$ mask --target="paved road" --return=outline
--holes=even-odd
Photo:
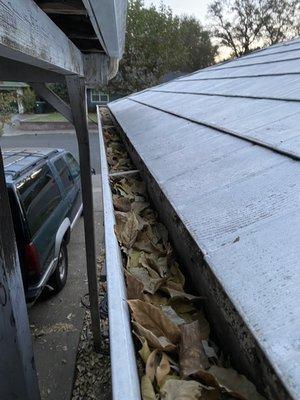
[[[71,152],[78,160],[78,151],[76,138],[75,133],[70,131],[69,133],[60,133],[56,132],[44,133],[27,133],[15,135],[6,135],[0,138],[0,145],[2,148],[13,147],[49,147],[64,148]],[[96,173],[100,172],[99,165],[100,167],[99,152],[99,145],[98,134],[92,131],[90,134],[91,162],[91,166],[95,169]]]

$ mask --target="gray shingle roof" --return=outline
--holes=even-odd
[[[300,283],[300,84],[300,38],[262,50],[236,60],[208,68],[110,104],[111,110],[133,147],[188,231],[199,247],[212,272],[245,323],[262,352],[267,355],[268,362],[284,385],[291,398],[300,398],[300,367],[299,363],[300,301],[299,291]],[[274,388],[273,398],[281,398]]]

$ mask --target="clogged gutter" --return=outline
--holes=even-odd
[[[177,399],[192,400],[202,399],[211,400],[236,399],[249,400],[260,400],[264,399],[257,391],[253,384],[229,366],[222,353],[211,340],[210,327],[203,310],[204,299],[189,293],[186,288],[184,275],[177,261],[168,238],[168,233],[165,227],[158,219],[157,213],[150,204],[146,189],[139,175],[110,178],[116,221],[115,232],[121,248],[127,291],[127,296],[131,314],[133,331],[136,338],[141,386],[143,400],[173,400]],[[111,172],[134,170],[134,166],[106,110],[102,109],[102,117],[104,124],[112,127],[103,130],[109,168]]]

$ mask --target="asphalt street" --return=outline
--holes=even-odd
[[[3,149],[7,148],[16,147],[20,148],[37,147],[64,148],[69,151],[78,159],[78,150],[75,132],[67,132],[61,133],[57,131],[52,131],[48,133],[29,133],[10,135],[5,135],[0,138],[0,145]],[[91,167],[95,169],[96,173],[100,173],[99,145],[98,134],[96,131],[92,131],[90,135],[91,163]]]

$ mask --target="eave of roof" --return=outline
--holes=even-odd
[[[87,53],[91,53],[100,52],[105,53],[110,57],[121,59],[124,50],[125,29],[127,6],[127,0],[121,0],[116,1],[106,0],[70,0],[64,1],[34,0],[39,6],[55,23],[82,52]]]

